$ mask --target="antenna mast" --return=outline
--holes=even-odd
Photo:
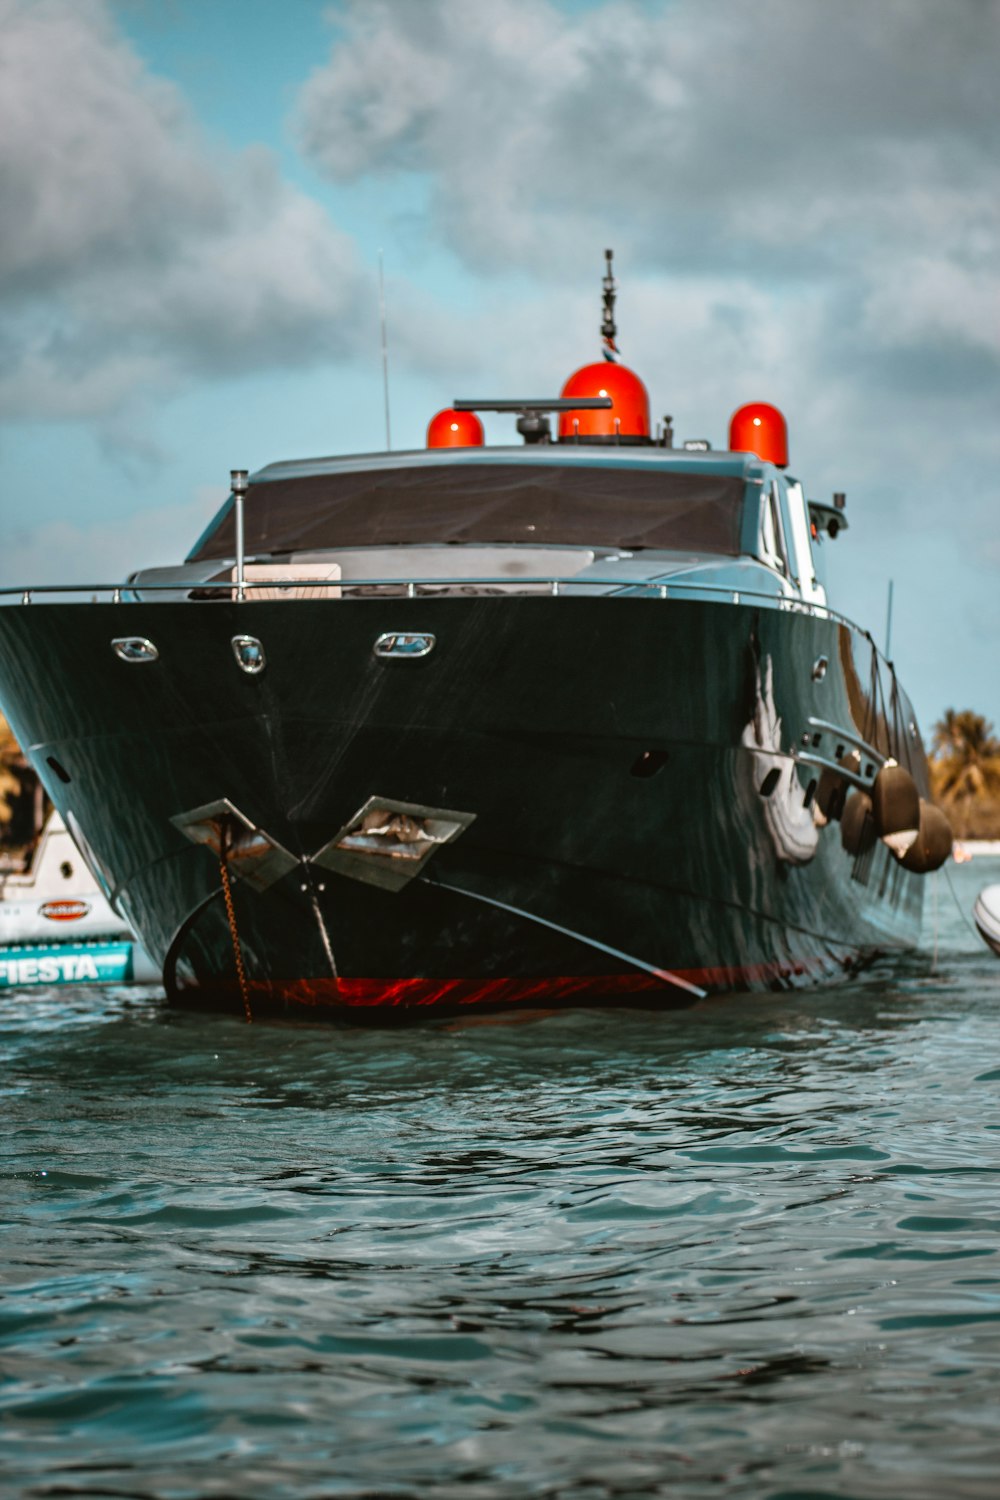
[[[392,451],[390,416],[388,358],[386,308],[384,284],[384,260],[382,248],[379,252],[379,304],[382,364],[386,439],[386,451]]]
[[[614,318],[617,284],[614,278],[612,262],[613,249],[605,249],[606,271],[602,282],[603,296],[601,331],[602,351],[606,361],[617,362],[619,354],[616,342],[617,329]]]

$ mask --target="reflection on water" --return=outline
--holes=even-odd
[[[166,1011],[154,991],[8,993],[1,1001],[5,1238],[0,1326],[6,1466],[14,1492],[34,1496],[577,1496],[993,1496],[1000,1438],[994,1379],[1000,1346],[999,963],[960,922],[942,885],[938,963],[910,958],[833,991],[709,1001],[682,1012],[587,1012],[432,1024],[390,1033],[205,1019]],[[999,868],[980,860],[953,875],[964,905]]]

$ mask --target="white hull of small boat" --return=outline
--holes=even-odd
[[[975,904],[973,915],[978,929],[985,942],[1000,956],[1000,883],[983,888]]]
[[[99,888],[61,818],[54,812],[40,835],[27,870],[0,877],[0,990],[37,985],[122,982],[158,978],[157,972],[122,917],[114,911]]]

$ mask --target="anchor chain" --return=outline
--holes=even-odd
[[[223,823],[220,829],[220,871],[223,894],[232,942],[236,969],[247,1023],[252,1024],[253,1018],[249,987],[241,947],[232,895],[230,877],[228,867],[228,843],[229,829],[227,824]]]

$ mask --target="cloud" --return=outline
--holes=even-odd
[[[1000,296],[1000,160],[994,85],[1000,70],[1000,8],[994,0],[957,0],[945,7],[900,0],[795,0],[713,0],[652,4],[623,0],[571,10],[547,0],[498,0],[487,7],[454,0],[347,0],[329,61],[306,82],[297,109],[299,140],[313,164],[340,183],[370,175],[419,174],[428,179],[434,232],[472,267],[493,276],[517,267],[554,281],[591,264],[606,240],[649,271],[852,287],[855,325],[888,346],[917,347],[928,333],[943,334],[960,347],[1000,355],[1000,321],[982,315]]]
[[[114,26],[105,0],[0,0],[0,341],[0,413],[11,417],[95,417],[114,412],[137,389],[351,355],[358,335],[357,305],[366,284],[349,240],[337,230],[317,203],[282,180],[270,155],[259,146],[236,154],[205,140],[183,97],[173,85],[151,76]]]
[[[227,487],[219,485],[200,486],[188,501],[144,510],[109,520],[95,519],[81,524],[64,519],[45,522],[35,527],[7,527],[0,571],[7,587],[27,578],[36,588],[44,585],[81,586],[121,581],[136,568],[175,564],[183,558],[228,494]]]

